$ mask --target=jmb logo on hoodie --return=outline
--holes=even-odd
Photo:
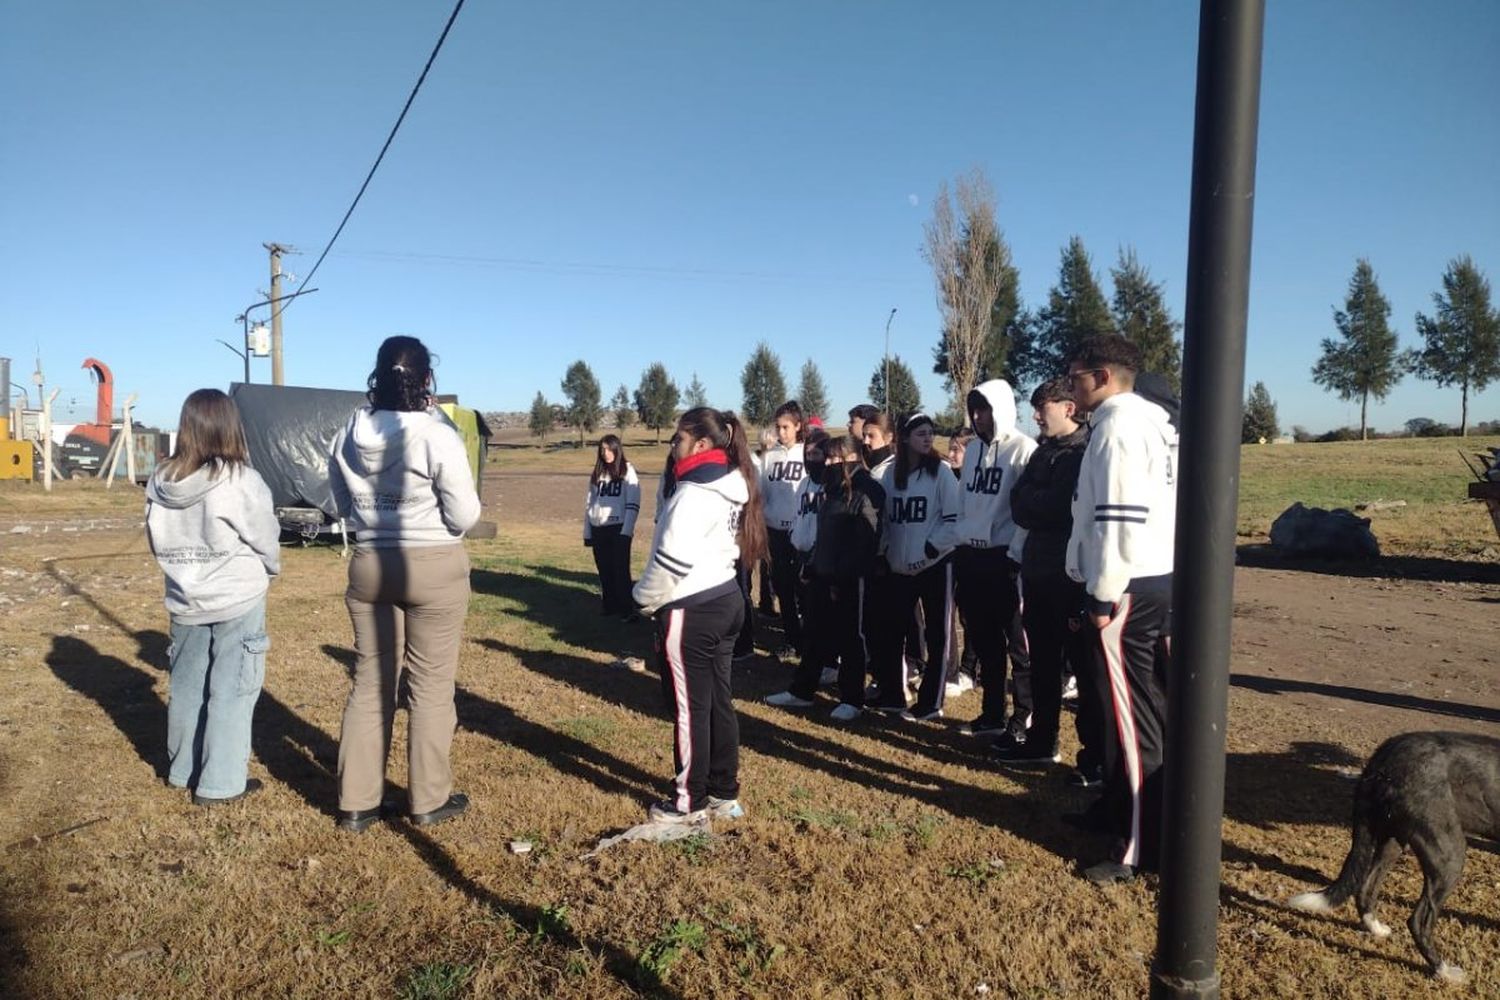
[[[1000,493],[1004,469],[1000,467],[988,468],[976,467],[972,478],[966,487],[969,492],[990,495],[996,495]]]
[[[907,498],[892,497],[890,519],[892,523],[924,523],[927,519],[928,498],[923,496],[915,496]]]
[[[626,482],[622,479],[617,480],[602,481],[597,484],[597,490],[598,496],[603,497],[607,496],[614,497],[621,496]]]
[[[799,516],[818,513],[822,505],[824,495],[822,490],[800,493]]]
[[[767,473],[767,480],[774,482],[778,481],[797,482],[803,478],[803,463],[795,461],[778,461],[770,464]]]

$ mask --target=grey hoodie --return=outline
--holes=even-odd
[[[375,410],[365,406],[357,411],[333,442],[329,465],[330,485],[337,510],[354,531],[358,545],[373,547],[418,546],[456,543],[479,520],[481,509],[467,455],[457,430],[438,410],[412,411]]]
[[[148,543],[165,577],[165,605],[174,620],[187,624],[208,624],[234,619],[250,611],[265,594],[270,577],[279,574],[279,528],[269,490],[255,469],[242,465],[225,468],[212,463],[177,481],[165,480],[160,469],[147,484],[146,517]]]

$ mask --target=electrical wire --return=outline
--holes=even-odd
[[[428,74],[466,0],[457,1],[422,71],[373,164],[337,228],[308,274],[299,281],[305,288],[309,285],[313,276],[341,234],[382,162]],[[273,318],[281,315],[296,298],[288,298],[273,311]]]

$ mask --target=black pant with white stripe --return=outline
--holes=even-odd
[[[630,579],[630,557],[632,540],[631,536],[623,535],[621,525],[599,526],[591,530],[592,550],[600,581],[604,612],[612,614],[625,614],[634,610],[635,606],[631,593],[633,585]]]
[[[946,559],[913,576],[892,572],[881,578],[880,626],[875,673],[883,698],[890,706],[905,700],[902,655],[907,630],[916,606],[920,603],[923,611],[927,663],[913,712],[924,714],[943,707],[946,690],[946,658],[953,643],[953,569],[950,561]]]
[[[698,605],[664,611],[657,615],[657,643],[663,687],[674,713],[674,779],[670,800],[676,809],[687,812],[704,808],[708,796],[726,799],[737,798],[739,731],[731,693],[731,663],[735,641],[744,619],[744,600],[739,587]]]
[[[815,696],[823,668],[838,665],[840,702],[858,707],[863,705],[868,653],[864,633],[865,611],[865,584],[863,580],[836,581],[829,578],[814,578],[806,587],[809,627],[806,638],[807,652],[800,662],[788,690],[799,697],[809,699]]]
[[[978,681],[982,689],[981,719],[1002,723],[1006,716],[1006,679],[1012,643],[1012,626],[1019,613],[1020,600],[1013,563],[1002,549],[975,549],[961,546],[954,557],[958,596],[963,605],[967,641],[973,644],[979,663]],[[1014,713],[1024,720],[1032,711],[1029,668],[1025,684],[1017,671]]]
[[[1030,644],[1030,673],[1034,701],[1027,741],[1049,746],[1058,740],[1062,703],[1063,676],[1071,671],[1080,686],[1075,727],[1080,741],[1079,768],[1086,770],[1103,764],[1104,706],[1100,693],[1104,674],[1098,673],[1094,658],[1097,632],[1084,622],[1085,588],[1058,571],[1052,575],[1022,576],[1025,630]]]
[[[1106,715],[1104,814],[1116,839],[1116,861],[1147,870],[1159,869],[1164,774],[1162,768],[1167,722],[1167,672],[1170,666],[1165,630],[1169,628],[1171,577],[1167,575],[1131,583],[1140,589],[1122,596],[1113,619],[1098,634],[1096,656],[1107,683],[1111,709]]]

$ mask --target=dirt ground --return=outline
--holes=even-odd
[[[595,626],[588,559],[577,542],[585,478],[527,472],[491,478],[485,496],[501,539],[473,544],[476,598],[463,659],[455,763],[476,801],[475,814],[428,835],[401,824],[350,842],[332,829],[332,770],[350,646],[338,555],[325,548],[287,550],[287,571],[272,592],[273,666],[258,712],[254,772],[269,785],[259,798],[208,817],[161,787],[165,628],[157,577],[129,512],[9,517],[0,529],[0,857],[0,984],[13,996],[389,996],[415,982],[413,966],[461,962],[473,996],[1141,996],[1154,940],[1154,882],[1099,893],[1071,875],[1088,848],[1055,819],[1078,802],[1059,780],[997,773],[956,730],[978,705],[967,695],[938,726],[845,728],[757,704],[785,684],[786,670],[765,658],[737,673],[748,817],[707,855],[638,848],[580,863],[585,845],[628,826],[671,768],[654,679],[606,667],[615,654],[644,649],[643,632],[618,641]],[[1493,733],[1500,716],[1493,623],[1500,573],[1486,563],[1393,557],[1365,568],[1281,566],[1248,545],[1236,574],[1220,953],[1226,996],[1354,997],[1452,995],[1427,981],[1403,926],[1421,879],[1409,857],[1389,879],[1384,915],[1398,930],[1385,942],[1356,933],[1351,912],[1313,918],[1284,910],[1276,900],[1332,878],[1347,848],[1351,777],[1380,740],[1405,730],[1446,729]],[[1442,948],[1471,975],[1470,996],[1500,996],[1499,860],[1477,847],[1437,929]],[[678,916],[706,928],[709,943],[679,959],[685,974],[643,980],[642,964]],[[537,857],[517,860],[503,845],[516,837],[536,842]],[[642,519],[652,518],[654,480],[646,480]]]

